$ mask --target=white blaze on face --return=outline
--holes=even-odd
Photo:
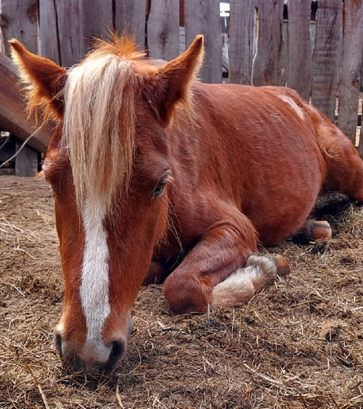
[[[109,294],[109,252],[107,244],[107,233],[103,224],[106,212],[106,205],[100,200],[93,199],[91,202],[88,198],[85,202],[82,214],[84,230],[85,240],[81,280],[80,295],[87,326],[87,335],[85,344],[80,355],[86,362],[91,360],[99,362],[103,362],[107,361],[111,348],[104,345],[102,338],[102,331],[106,320],[110,313]]]

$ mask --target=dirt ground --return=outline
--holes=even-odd
[[[287,242],[268,251],[282,254],[291,264],[292,273],[253,298],[249,303],[232,308],[213,310],[208,321],[205,315],[170,316],[160,286],[152,286],[141,290],[133,311],[135,329],[129,344],[128,354],[112,375],[87,377],[65,374],[52,341],[54,327],[60,315],[63,285],[54,224],[52,193],[43,180],[0,176],[0,408],[179,408],[183,409],[292,408],[363,408],[363,208],[352,205],[342,205],[339,212],[328,218],[334,229],[334,237],[328,242],[317,242],[302,246]]]

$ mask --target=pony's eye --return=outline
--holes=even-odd
[[[152,198],[160,198],[163,193],[164,189],[166,185],[166,181],[164,177],[157,185],[154,190],[152,196]]]

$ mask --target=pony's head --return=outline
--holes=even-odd
[[[168,217],[168,187],[172,180],[173,171],[166,132],[178,113],[180,105],[187,111],[191,109],[190,86],[201,64],[203,53],[203,36],[198,36],[184,54],[161,67],[154,65],[138,52],[130,40],[125,38],[114,38],[112,43],[98,41],[94,50],[81,63],[67,70],[46,59],[30,53],[16,40],[11,41],[13,59],[20,68],[22,79],[26,84],[30,112],[42,107],[46,119],[53,117],[58,124],[51,139],[43,165],[44,175],[54,191],[56,223],[65,285],[63,312],[55,332],[56,345],[62,357],[67,361],[75,361],[90,371],[96,363],[110,370],[126,350],[128,336],[132,328],[131,309],[151,262],[154,249],[166,233]]]

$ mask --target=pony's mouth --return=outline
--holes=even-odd
[[[125,355],[126,347],[122,342],[118,341],[113,341],[111,344],[111,351],[107,360],[105,363],[93,362],[86,362],[80,357],[75,354],[70,357],[65,357],[62,351],[62,338],[60,334],[55,334],[55,344],[61,359],[63,366],[67,373],[82,372],[89,374],[95,370],[100,371],[106,373],[110,373],[116,366],[116,365],[122,358]]]

